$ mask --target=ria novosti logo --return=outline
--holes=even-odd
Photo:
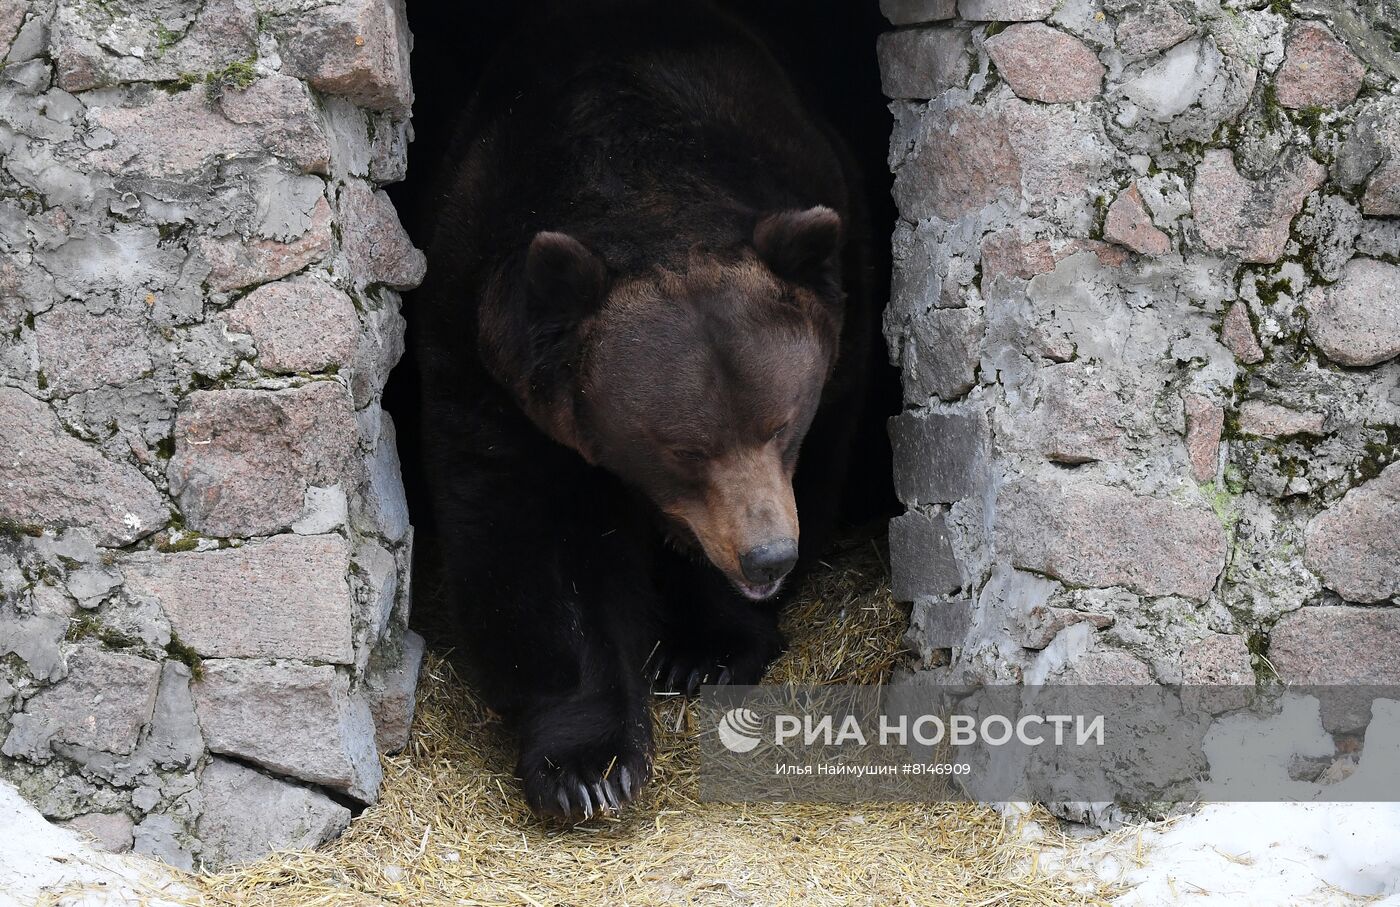
[[[721,743],[732,752],[740,754],[750,752],[762,741],[762,721],[759,715],[751,709],[739,707],[725,712],[718,722],[717,731]]]
[[[755,710],[738,706],[723,713],[717,724],[717,734],[724,747],[737,754],[752,752],[767,736],[777,747],[852,745],[864,746],[876,743],[881,746],[917,744],[934,747],[945,742],[954,746],[988,745],[998,747],[1014,741],[1024,746],[1065,745],[1086,746],[1104,746],[1104,715],[1021,715],[1017,720],[998,714],[983,716],[959,715],[879,716],[878,729],[867,727],[854,715],[775,715],[771,735],[765,734],[764,721]]]

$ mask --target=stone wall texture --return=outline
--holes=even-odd
[[[1400,682],[1400,375],[1400,54],[1400,6],[1389,0],[962,0],[882,3],[893,26],[878,48],[895,124],[890,156],[900,217],[894,236],[894,290],[885,325],[892,356],[903,375],[906,410],[892,421],[897,490],[908,511],[891,525],[894,586],[914,607],[909,639],[918,669],[945,680],[1127,683]]]
[[[109,847],[151,854],[185,867],[222,865],[279,847],[318,844],[345,828],[352,805],[377,799],[381,753],[404,747],[422,644],[407,628],[411,538],[392,426],[379,395],[403,347],[398,291],[416,285],[425,269],[379,185],[404,177],[411,97],[403,0],[0,0],[0,520],[0,773],[50,817],[93,832]]]
[[[1400,681],[1400,60],[1394,0],[880,0],[894,28],[879,41],[880,64],[896,121],[890,158],[900,212],[886,337],[904,378],[905,411],[891,422],[898,493],[909,510],[891,524],[893,585],[914,606],[909,636],[918,669],[941,679],[1108,682]],[[403,349],[398,291],[417,285],[425,267],[379,186],[404,178],[412,99],[403,0],[0,0],[0,774],[53,819],[181,866],[217,866],[332,838],[379,790],[379,755],[405,746],[422,643],[408,628],[411,534],[382,387]]]

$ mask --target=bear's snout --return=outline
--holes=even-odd
[[[743,575],[749,582],[761,587],[775,583],[786,577],[798,560],[798,545],[796,540],[791,538],[780,538],[763,543],[752,548],[741,556],[740,563]]]
[[[782,459],[770,450],[739,450],[717,458],[709,465],[704,493],[676,500],[662,510],[685,529],[709,559],[745,598],[759,602],[774,596],[799,559],[799,527],[792,486]]]

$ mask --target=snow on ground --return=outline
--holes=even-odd
[[[1044,855],[1040,865],[1049,871],[1090,874],[1132,887],[1118,902],[1126,907],[1155,907],[1159,905],[1253,905],[1264,906],[1375,904],[1400,907],[1400,803],[1378,801],[1395,796],[1400,768],[1400,703],[1377,699],[1356,768],[1330,784],[1293,780],[1289,775],[1290,754],[1328,755],[1335,746],[1324,733],[1317,698],[1302,695],[1271,716],[1242,715],[1219,724],[1206,738],[1205,750],[1217,789],[1238,794],[1269,792],[1299,801],[1212,803],[1174,822],[1126,830]]]
[[[1126,830],[1041,854],[1040,872],[1093,875],[1131,887],[1117,902],[1124,907],[1160,907],[1179,904],[1194,907],[1315,907],[1362,904],[1378,907],[1400,907],[1400,803],[1240,803],[1207,805],[1193,815],[1166,824]],[[141,857],[111,855],[95,851],[76,834],[49,824],[9,787],[0,782],[0,907],[27,907],[79,883],[88,893],[62,898],[60,907],[112,907],[135,904],[170,907],[159,895],[177,890],[178,883],[155,864]]]
[[[1124,905],[1319,905],[1376,903],[1400,907],[1400,803],[1236,803],[1212,804],[1160,831],[1143,831],[1146,865],[1128,870],[1124,880],[1136,887],[1117,902]]]
[[[1040,871],[1115,882],[1130,890],[1115,902],[1123,907],[1161,907],[1168,904],[1201,907],[1315,907],[1368,904],[1400,907],[1400,803],[1231,803],[1206,805],[1191,815],[1169,822],[1126,829],[1041,853]],[[1031,822],[1026,834],[1036,838],[1038,831]]]
[[[68,896],[57,902],[60,907],[110,907],[141,904],[151,907],[167,907],[171,902],[162,900],[160,894],[175,891],[176,882],[156,864],[139,857],[117,856],[94,850],[77,834],[49,823],[22,799],[13,787],[0,782],[0,907],[32,907],[44,896],[52,897],[77,884],[87,889],[86,893]]]

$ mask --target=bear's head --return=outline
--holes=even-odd
[[[543,232],[534,236],[524,260],[523,298],[499,299],[483,307],[480,342],[483,360],[541,430],[646,495],[664,515],[676,539],[697,545],[742,594],[758,601],[774,595],[797,559],[799,526],[792,484],[799,451],[836,360],[844,299],[840,277],[841,219],[831,208],[819,207],[758,217],[749,242],[723,253],[693,251],[685,267],[620,278],[611,277],[604,261],[569,234]]]

